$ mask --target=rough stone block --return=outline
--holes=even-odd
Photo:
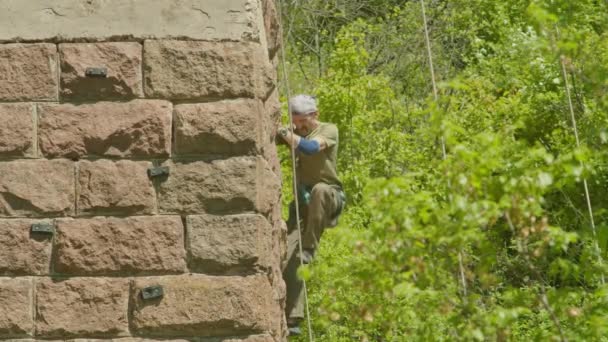
[[[188,216],[186,222],[188,233],[188,244],[191,257],[191,270],[205,272],[225,272],[235,268],[251,268],[257,265],[266,266],[268,262],[266,256],[271,248],[271,238],[272,228],[267,220],[262,215],[244,214],[224,216],[206,215]]]
[[[31,278],[0,278],[0,339],[5,338],[32,335],[33,331],[33,285]]]
[[[98,99],[121,99],[139,97],[143,97],[142,74],[142,45],[136,42],[111,42],[103,43],[60,44],[59,49],[61,72],[60,83],[61,87],[60,94],[62,98],[83,100]],[[105,68],[107,72],[107,77],[95,77],[87,76],[85,71],[89,68]]]
[[[55,157],[78,158],[88,155],[95,156],[124,157],[165,157],[170,153],[172,104],[168,102],[157,100],[134,100],[126,103],[104,102],[77,105],[69,104],[45,104],[39,105],[39,142],[41,153],[46,157]]]
[[[78,215],[122,215],[151,214],[155,212],[155,192],[153,184],[146,171],[154,165],[150,162],[142,161],[138,162],[125,160],[114,161],[106,160],[98,160],[96,161],[79,161],[78,166],[78,173],[77,194],[78,202],[77,207]]]
[[[73,278],[64,280],[50,279],[43,279],[36,282],[36,335],[42,337],[81,337],[105,335],[114,336],[126,334],[128,330],[128,323],[127,314],[129,286],[128,280],[117,278]]]
[[[144,70],[145,94],[149,97],[179,100],[193,99],[248,98],[256,97],[265,99],[273,88],[273,84],[276,74],[261,46],[253,43],[147,40],[144,44]]]
[[[74,194],[75,182],[73,162],[62,160],[18,160],[0,163],[0,217],[14,217],[18,216],[33,217],[46,217],[74,215]]]
[[[275,342],[275,339],[272,338],[272,336],[265,334],[261,335],[257,335],[238,337],[219,337],[201,338],[199,342]]]
[[[156,342],[154,341],[163,342],[200,342],[200,339],[196,338],[180,339],[156,339],[133,337],[123,337],[125,338],[101,339],[93,339],[79,338],[67,340],[66,342]]]
[[[134,216],[125,218],[109,217],[99,217],[87,219],[56,219],[56,227],[54,271],[64,274],[92,275],[97,274],[113,275],[122,273],[132,275],[136,274],[165,273],[177,273],[186,271],[186,254],[184,246],[184,230],[180,216]]]
[[[127,37],[140,39],[145,38],[187,38],[199,40],[259,40],[259,29],[255,24],[255,0],[181,0],[177,1],[157,0],[135,1],[114,0],[94,1],[70,0],[54,0],[50,3],[42,1],[4,0],[0,4],[0,23],[9,23],[0,29],[0,41],[61,39],[62,41],[83,40],[106,40]]]
[[[57,100],[58,87],[57,50],[55,44],[0,44],[0,101],[44,101]],[[2,31],[13,25],[3,25]],[[0,13],[7,11],[1,9],[4,4],[0,4]],[[8,22],[0,19],[1,24]]]
[[[280,47],[281,41],[281,37],[282,33],[280,27],[278,19],[278,14],[276,9],[274,0],[262,0],[262,6],[264,18],[264,24],[266,39],[268,46],[268,53],[271,58],[277,53]]]
[[[136,278],[132,286],[132,301],[134,308],[132,315],[132,326],[136,333],[157,336],[185,335],[189,336],[206,336],[261,332],[268,331],[271,321],[270,313],[273,309],[272,290],[265,276],[231,277],[196,275]],[[143,300],[140,294],[141,289],[153,285],[162,285],[165,295],[159,299]]]
[[[0,275],[44,275],[49,273],[50,267],[51,247],[52,235],[39,233],[30,233],[32,223],[44,222],[39,220],[19,219],[0,219]]]
[[[0,157],[35,157],[35,136],[34,105],[30,103],[5,103],[0,105]]]
[[[263,108],[260,101],[255,100],[236,100],[194,104],[175,105],[175,153],[179,155],[199,155],[204,154],[227,155],[249,155],[258,153],[261,149],[261,143],[263,139],[265,121],[263,115]]]
[[[168,161],[163,164],[171,169],[170,174],[166,180],[159,185],[159,209],[161,213],[180,213],[187,214],[210,213],[238,213],[246,211],[257,211],[265,214],[278,202],[280,193],[280,181],[262,157],[235,157],[230,159],[209,161],[184,161],[178,162]]]

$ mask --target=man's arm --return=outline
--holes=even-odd
[[[279,135],[283,138],[285,142],[291,146],[295,146],[300,151],[306,154],[314,154],[322,151],[327,148],[327,144],[325,140],[320,137],[316,137],[312,139],[307,139],[299,136],[286,128],[279,128]]]

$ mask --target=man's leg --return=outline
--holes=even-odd
[[[312,251],[316,250],[325,227],[328,227],[333,216],[336,212],[339,204],[338,191],[331,186],[324,183],[318,183],[313,188],[311,194],[311,199],[307,209],[307,214],[305,222],[305,227],[302,233],[302,247],[307,250]]]
[[[286,283],[287,288],[286,309],[286,316],[288,320],[297,321],[303,319],[305,315],[304,298],[304,290],[303,281],[297,277],[297,271],[300,265],[300,261],[298,255],[298,233],[297,229],[291,232],[288,236],[288,262],[286,268],[283,273],[283,277]]]
[[[289,221],[287,243],[287,258],[288,262],[283,273],[283,278],[286,284],[287,289],[287,294],[285,312],[289,328],[296,327],[305,316],[304,286],[302,280],[297,277],[297,270],[300,265],[299,252],[299,233],[297,229],[297,221],[295,218],[295,203],[293,208],[291,208]],[[302,206],[299,213],[302,218],[307,218],[307,206]],[[306,219],[304,219],[301,225],[301,229],[304,230],[306,223]]]

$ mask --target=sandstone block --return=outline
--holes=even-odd
[[[186,38],[200,40],[259,40],[259,29],[255,24],[253,0],[183,0],[175,1],[157,0],[135,1],[114,0],[94,1],[70,0],[55,0],[51,3],[35,1],[3,0],[0,4],[0,23],[10,23],[3,26],[0,32],[0,41],[61,39],[62,41],[83,40],[106,40],[124,37],[141,39],[164,38]]]
[[[71,339],[66,342],[152,342],[156,341],[161,342],[200,342],[199,338],[179,339],[156,339],[133,337],[123,337],[125,338],[102,339],[81,338]]]
[[[27,335],[32,335],[33,331],[33,297],[33,287],[31,278],[0,278],[0,338],[5,338],[22,336]]]
[[[267,220],[262,215],[245,214],[224,216],[206,215],[188,216],[186,221],[188,232],[188,244],[191,257],[191,269],[203,272],[226,272],[235,267],[244,268],[250,268],[256,265],[266,266],[267,262],[266,255],[271,247],[271,238],[272,228]]]
[[[110,42],[103,43],[60,44],[59,49],[61,72],[60,82],[61,86],[60,96],[65,99],[119,99],[139,97],[143,97],[142,74],[142,45],[135,42]],[[87,68],[107,68],[107,77],[91,77],[86,75]]]
[[[184,247],[184,231],[181,218],[177,216],[134,216],[126,218],[106,217],[98,217],[87,219],[56,219],[56,226],[55,251],[54,271],[64,274],[71,274],[88,275],[101,274],[112,275],[122,273],[131,275],[145,273],[176,273],[185,271],[186,263],[186,253]]]
[[[55,157],[78,158],[88,155],[97,156],[120,157],[164,157],[170,153],[172,104],[168,102],[157,100],[134,100],[126,103],[104,102],[77,105],[69,104],[45,104],[39,105],[39,143],[42,154],[46,157]]]
[[[5,103],[0,105],[0,156],[17,157],[35,157],[34,145],[35,135],[34,127],[35,123],[34,118],[34,105],[29,103]]]
[[[170,176],[159,186],[159,209],[161,213],[181,213],[186,214],[209,213],[239,213],[245,211],[257,211],[263,213],[268,212],[273,205],[278,202],[280,193],[280,180],[270,169],[267,163],[261,157],[236,157],[224,160],[183,162],[168,161],[163,164],[170,167]]]
[[[148,168],[152,167],[153,163],[143,161],[139,162],[124,160],[115,161],[105,160],[79,161],[78,173],[77,194],[78,202],[77,207],[78,215],[122,215],[151,214],[155,212],[155,192],[153,184],[147,174]]]
[[[42,337],[59,337],[63,338],[75,336],[83,337],[105,335],[114,336],[124,334],[128,331],[127,309],[129,285],[127,279],[113,278],[73,278],[64,280],[42,279],[36,283],[36,335]]]
[[[74,194],[75,182],[73,162],[62,160],[19,160],[0,163],[0,217],[13,217],[17,216],[38,217],[66,216],[74,214]]]
[[[19,219],[0,219],[0,275],[43,275],[49,273],[51,250],[51,246],[52,235],[30,233],[31,224],[42,221],[37,220]]]
[[[134,308],[132,315],[132,326],[137,333],[158,336],[184,335],[197,336],[207,336],[246,333],[255,333],[267,331],[271,323],[270,314],[273,304],[270,286],[265,276],[231,277],[196,275],[179,276],[136,278],[133,283],[131,296]],[[152,285],[161,285],[164,290],[164,295],[161,299],[143,300],[140,294],[141,289]]]
[[[260,102],[256,100],[236,100],[194,104],[175,105],[175,152],[179,155],[197,155],[204,154],[227,155],[236,155],[255,154],[260,151],[263,138],[264,124],[263,109]]]
[[[264,149],[263,155],[268,162],[272,170],[275,174],[280,175],[281,173],[280,161],[278,157],[277,146],[277,139],[282,139],[277,136],[277,131],[281,123],[281,104],[279,98],[279,93],[276,88],[264,103],[264,108],[266,120],[265,134],[263,143]]]
[[[252,43],[147,40],[144,44],[144,70],[145,94],[149,97],[182,100],[190,99],[247,98],[266,98],[272,89],[276,74],[260,45]]]
[[[264,24],[266,39],[268,46],[268,53],[271,59],[277,53],[280,47],[281,41],[281,31],[278,19],[278,15],[274,0],[262,0],[262,6],[264,18]]]
[[[256,335],[240,337],[216,337],[204,338],[200,339],[200,342],[276,342],[270,335],[262,334],[264,335]]]
[[[57,100],[58,81],[57,60],[57,50],[55,44],[0,44],[0,101],[42,101]],[[3,25],[2,31],[7,27],[13,26],[11,25]],[[0,20],[0,22],[6,23],[8,21]],[[0,9],[0,13],[7,11]],[[0,8],[4,7],[2,3]]]

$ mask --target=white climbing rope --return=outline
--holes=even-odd
[[[433,62],[433,57],[430,42],[426,13],[425,7],[424,0],[420,0],[421,5],[424,28],[425,38],[430,69],[433,93],[435,103],[438,104],[438,92]],[[463,298],[466,298],[467,294],[467,286],[464,269],[463,260],[463,253],[461,249],[458,253],[459,268],[461,287],[462,285]],[[441,137],[441,143],[443,161],[447,159],[447,155],[445,137],[442,132]],[[450,183],[448,179],[448,190],[450,187]]]
[[[304,266],[302,255],[303,257],[302,237],[300,221],[300,211],[297,187],[295,147],[293,143],[288,145],[290,145],[292,165],[293,191],[295,205],[296,221],[298,236],[298,245],[300,256],[300,266]],[[280,47],[281,51],[281,60],[284,86],[288,100],[291,98],[291,93],[286,65],[285,48],[285,41],[282,32],[282,18],[283,10],[282,1],[278,0],[278,14],[279,26],[281,29],[281,43]],[[303,285],[306,314],[307,326],[309,341],[314,341],[308,299],[306,280],[302,279]],[[289,128],[293,136],[293,123],[291,109],[288,105]]]
[[[580,143],[575,115],[571,95],[569,83],[565,63],[565,56],[560,54],[560,63],[562,75],[565,85],[566,94],[569,106],[570,116],[576,143],[576,147],[580,148]],[[603,268],[603,260],[597,238],[596,228],[594,220],[594,216],[591,201],[587,179],[584,177],[583,182],[584,190],[592,232],[595,251],[601,268]],[[602,271],[600,279],[603,286],[605,283],[605,277],[603,271]],[[583,168],[583,163],[581,160],[580,164]]]

